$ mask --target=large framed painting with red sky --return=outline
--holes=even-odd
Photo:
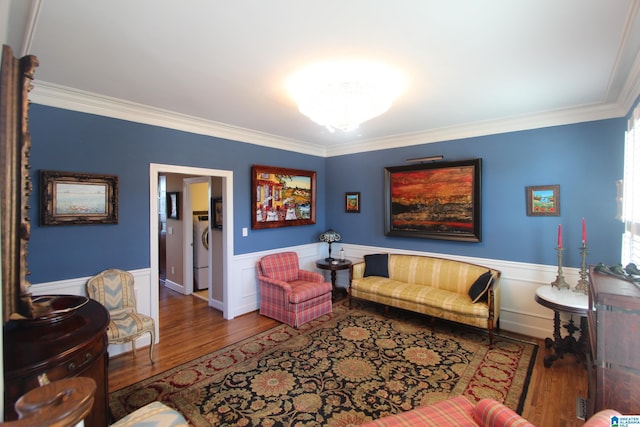
[[[481,242],[481,158],[457,161],[425,163],[417,165],[385,167],[385,234],[390,236],[411,237],[472,242]]]

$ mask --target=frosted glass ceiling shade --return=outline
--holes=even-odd
[[[360,124],[380,115],[389,110],[395,98],[401,94],[406,84],[406,78],[396,70],[383,64],[366,61],[340,61],[310,65],[297,72],[288,82],[289,92],[298,105],[299,111],[315,122],[332,130],[338,129],[346,132],[356,129]]]

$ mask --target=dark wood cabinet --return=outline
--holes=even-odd
[[[49,322],[43,321],[11,321],[4,326],[4,357],[5,421],[17,419],[13,407],[19,397],[39,385],[38,376],[44,374],[52,381],[78,376],[92,377],[97,385],[93,408],[84,422],[87,427],[106,427],[109,421],[108,402],[108,360],[106,331],[109,321],[109,315],[105,308],[94,300],[89,302],[64,319]]]
[[[635,284],[609,275],[597,273],[591,266],[590,271],[588,324],[589,336],[589,352],[588,357],[589,383],[588,416],[600,410],[608,408],[614,409],[624,414],[640,414],[640,288]]]

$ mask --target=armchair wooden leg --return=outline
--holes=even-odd
[[[155,341],[155,332],[153,331],[148,331],[150,332],[151,340],[149,354],[150,360],[152,364],[154,364],[153,353]]]

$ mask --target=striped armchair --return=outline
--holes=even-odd
[[[284,252],[263,257],[258,263],[258,279],[260,287],[260,314],[277,320],[296,328],[306,323],[332,311],[332,288],[331,283],[325,282],[324,277],[319,273],[299,269],[298,255],[294,252]]]
[[[135,341],[143,335],[149,332],[151,341],[149,351],[149,356],[152,364],[154,363],[153,352],[155,341],[155,323],[152,317],[137,312],[136,305],[133,275],[129,272],[117,269],[108,269],[89,279],[86,286],[89,297],[99,302],[109,311],[110,321],[107,331],[109,344],[122,344],[131,342],[134,355],[136,351]]]

